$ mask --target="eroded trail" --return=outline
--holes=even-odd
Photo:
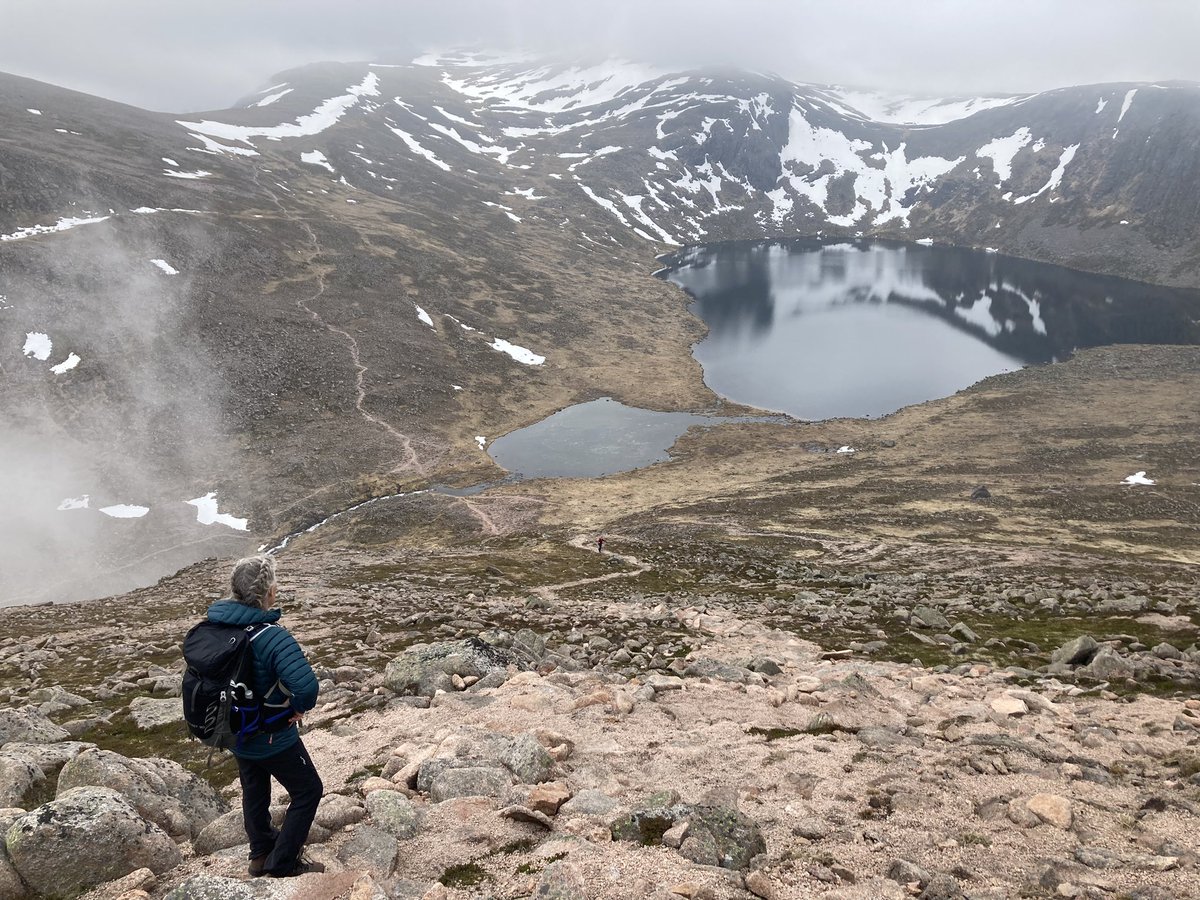
[[[401,462],[387,474],[394,475],[410,472],[425,476],[426,470],[415,449],[412,439],[385,420],[366,409],[366,375],[369,369],[362,361],[358,342],[348,331],[325,320],[311,305],[323,297],[327,290],[327,277],[333,267],[320,265],[317,261],[324,251],[316,232],[309,223],[288,209],[275,192],[262,185],[256,168],[254,174],[254,182],[267,195],[283,217],[304,230],[308,244],[302,264],[303,271],[298,280],[304,280],[308,271],[316,279],[316,290],[311,294],[296,301],[296,306],[301,309],[321,328],[335,335],[346,345],[355,373],[355,409],[364,420],[385,432],[396,441],[401,452]]]
[[[317,324],[342,339],[347,346],[356,374],[356,389],[355,410],[368,422],[383,430],[396,440],[401,450],[403,461],[388,473],[393,475],[411,471],[424,475],[425,469],[416,452],[410,437],[401,432],[385,420],[365,409],[366,396],[365,379],[368,368],[362,361],[357,340],[347,331],[326,321],[311,305],[325,294],[327,286],[328,267],[321,266],[316,261],[323,251],[318,237],[309,223],[300,219],[294,219],[304,230],[309,240],[310,250],[304,266],[313,272],[317,282],[317,291],[311,296],[297,301],[297,306],[305,311]]]
[[[651,570],[651,566],[642,562],[635,556],[610,552],[606,556],[620,560],[633,568],[614,572],[603,575],[533,588],[532,592],[543,599],[555,600],[559,591],[591,584],[605,582],[623,578],[633,578]],[[595,539],[587,535],[579,535],[567,542],[572,546],[589,552]]]

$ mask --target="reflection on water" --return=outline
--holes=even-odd
[[[744,417],[721,417],[661,412],[629,407],[608,397],[563,409],[539,422],[496,439],[487,450],[497,464],[509,471],[527,477],[593,477],[640,468],[669,458],[668,449],[691,426],[713,426],[725,423],[770,420]]]
[[[1116,343],[1200,343],[1200,295],[972,250],[862,241],[831,244],[808,240],[783,243],[727,244],[689,248],[670,259],[664,277],[688,290],[711,333],[694,348],[712,390],[737,402],[784,412],[801,419],[882,415],[916,402],[949,395],[992,374],[1064,358],[1077,348]]]

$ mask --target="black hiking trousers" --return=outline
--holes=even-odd
[[[286,876],[291,874],[298,861],[323,793],[323,784],[302,742],[298,741],[294,745],[268,758],[257,760],[237,758],[242,789],[242,803],[245,828],[250,844],[250,859],[256,859],[267,854],[263,869],[265,875]],[[290,795],[290,803],[280,829],[273,829],[270,815],[271,777],[275,778]]]

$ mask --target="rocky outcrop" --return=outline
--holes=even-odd
[[[389,663],[384,673],[384,685],[398,694],[431,697],[439,691],[455,691],[455,677],[463,687],[468,678],[473,683],[489,676],[495,677],[505,675],[511,667],[523,668],[521,656],[514,651],[501,649],[479,638],[469,638],[465,640],[413,646]]]
[[[75,788],[93,786],[112,789],[126,797],[139,813],[171,835],[191,840],[197,837],[210,822],[228,811],[228,806],[208,783],[171,760],[155,758],[131,759],[110,751],[89,750],[76,757],[64,766],[58,781],[59,797]]]
[[[49,743],[68,740],[70,736],[64,729],[54,723],[34,707],[24,707],[17,709],[0,709],[0,747],[12,742],[37,743]]]
[[[5,836],[5,847],[14,867],[31,891],[47,898],[71,898],[90,888],[119,878],[143,867],[160,874],[180,863],[180,851],[167,834],[145,818],[120,794],[107,788],[85,787],[64,792],[59,798],[32,811],[18,819],[8,829]]]

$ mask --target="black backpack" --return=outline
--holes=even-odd
[[[184,718],[191,735],[210,747],[232,750],[241,747],[245,741],[262,731],[277,731],[287,726],[291,709],[265,711],[262,698],[255,696],[251,642],[266,627],[261,624],[245,626],[225,625],[205,620],[193,627],[184,638],[183,650],[186,667],[182,691]]]

